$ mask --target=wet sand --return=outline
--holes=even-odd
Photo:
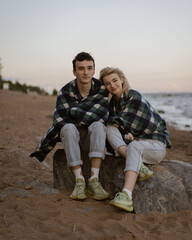
[[[29,154],[34,150],[40,139],[45,133],[52,123],[52,115],[55,105],[56,97],[48,96],[42,96],[34,97],[21,93],[0,90],[0,239],[4,240],[15,239],[31,240],[32,239],[47,240],[74,239],[78,240],[93,239],[99,240],[128,239],[154,239],[173,240],[178,239],[187,240],[191,239],[192,231],[192,210],[175,212],[170,214],[154,213],[153,212],[146,215],[129,213],[116,209],[110,206],[108,200],[100,202],[93,200],[89,195],[85,201],[74,201],[68,197],[72,190],[64,191],[53,190],[52,157],[57,148],[62,148],[61,143],[50,153],[46,159],[45,164],[41,164],[37,160],[29,158]],[[182,131],[169,127],[173,148],[167,151],[165,159],[172,160],[180,160],[192,164],[192,132]]]

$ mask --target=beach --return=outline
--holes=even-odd
[[[43,164],[34,159],[30,158],[29,154],[34,151],[41,138],[52,124],[52,117],[56,101],[56,97],[52,96],[30,96],[23,93],[4,90],[0,90],[0,201],[0,240],[19,239],[27,240],[36,239],[40,240],[81,239],[112,240],[116,239],[157,240],[187,240],[191,239],[192,231],[192,210],[179,211],[167,214],[156,212],[152,212],[146,215],[141,214],[129,213],[114,208],[109,205],[109,200],[100,202],[93,200],[88,194],[86,200],[82,201],[76,201],[68,198],[72,190],[58,190],[53,188],[52,158],[56,150],[63,147],[60,142],[47,157]],[[179,160],[192,164],[192,131],[177,130],[173,126],[169,126],[172,145],[172,149],[168,150],[165,159],[170,160]]]

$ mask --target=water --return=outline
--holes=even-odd
[[[192,93],[173,93],[169,94],[165,93],[158,93],[150,94],[152,93],[148,94],[143,94],[143,95],[150,103],[160,114],[162,118],[164,118],[166,122],[170,125],[174,126],[175,128],[183,130],[192,130]]]

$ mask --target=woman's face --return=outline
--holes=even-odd
[[[110,93],[116,97],[118,99],[120,99],[122,92],[122,85],[124,81],[124,80],[119,77],[118,74],[114,73],[113,73],[109,75],[104,77],[103,80],[103,82],[105,86],[109,93]]]

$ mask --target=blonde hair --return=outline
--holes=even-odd
[[[116,73],[119,77],[120,78],[124,80],[123,84],[122,85],[123,89],[122,90],[125,94],[127,98],[129,93],[130,88],[131,88],[129,83],[123,72],[119,69],[117,68],[105,67],[107,68],[103,68],[100,72],[100,77],[99,77],[102,82],[103,82],[104,77],[105,77],[111,74]],[[110,93],[109,95],[109,99],[111,99],[112,95]]]

